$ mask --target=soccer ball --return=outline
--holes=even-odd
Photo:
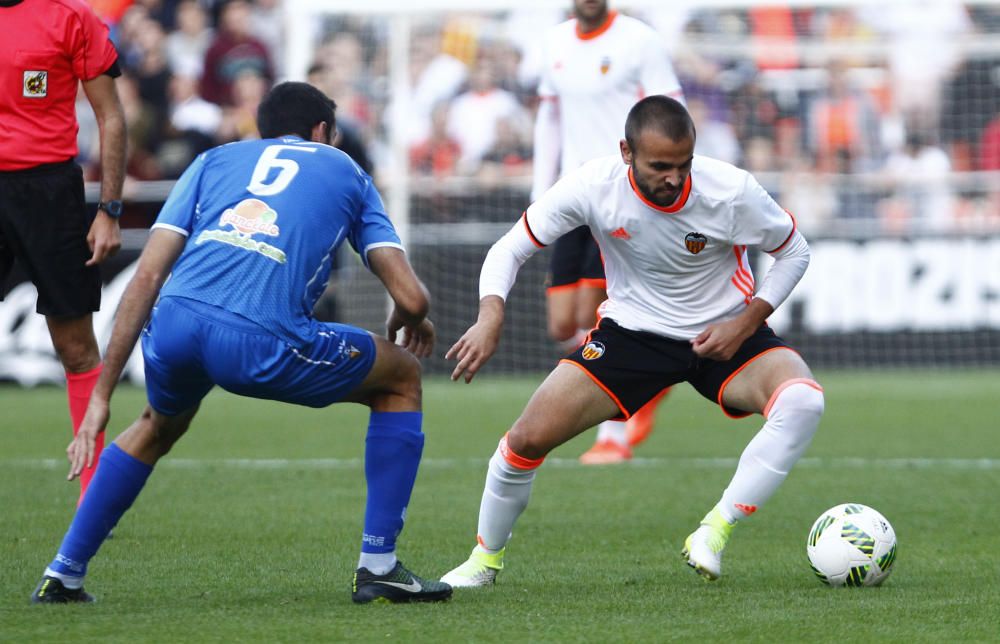
[[[821,514],[812,526],[807,539],[807,553],[813,571],[820,580],[829,586],[876,586],[882,583],[891,572],[897,553],[897,543],[894,530],[885,517],[875,510],[862,504],[848,503],[835,506]]]

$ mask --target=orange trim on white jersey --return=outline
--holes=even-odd
[[[615,394],[610,391],[599,379],[580,364],[574,361],[565,358],[560,360],[560,364],[565,363],[577,367],[586,375],[603,391],[607,394],[618,407],[621,412],[621,418],[628,419],[631,415],[624,406]],[[591,339],[588,333],[587,342]]]
[[[605,21],[594,30],[588,32],[584,32],[581,30],[579,20],[577,20],[575,27],[576,36],[581,40],[593,40],[609,30],[618,14],[617,10],[611,10],[608,13]]]
[[[751,415],[751,412],[736,414],[732,414],[727,411],[723,401],[725,389],[736,376],[752,363],[763,356],[778,350],[788,350],[799,355],[795,350],[785,346],[773,347],[764,351],[749,359],[725,379],[719,389],[717,396],[717,403],[727,417],[737,419]]]
[[[512,451],[508,443],[508,437],[509,431],[502,438],[499,443],[499,450],[504,459],[511,465],[519,469],[526,470],[535,469],[541,465],[545,458],[531,459],[521,456]]]
[[[658,211],[668,213],[675,213],[682,209],[686,203],[690,194],[692,183],[691,173],[689,173],[685,181],[681,194],[674,204],[665,207],[657,205],[646,198],[639,189],[635,181],[631,167],[628,169],[628,179],[634,193],[644,204]]]
[[[731,279],[732,282],[740,292],[744,294],[746,304],[749,304],[753,297],[754,291],[754,281],[752,276],[744,264],[744,258],[746,255],[746,246],[734,246],[733,250],[736,257],[737,267],[735,272]]]
[[[784,390],[793,385],[798,384],[804,384],[815,389],[820,392],[824,391],[822,386],[814,380],[809,378],[794,378],[781,383],[772,394],[768,402],[763,409],[762,414],[766,419],[769,415],[769,413],[777,398]]]
[[[536,247],[545,249],[546,245],[540,242],[535,236],[531,230],[530,225],[528,224],[526,211],[524,211],[522,215],[522,220],[525,227],[527,233],[531,241]]]
[[[766,250],[767,253],[772,254],[777,252],[781,250],[791,240],[795,233],[797,228],[797,222],[794,216],[786,208],[785,211],[789,216],[792,220],[792,230],[783,242],[779,246],[772,250]]]
[[[738,280],[735,275],[731,279],[731,281],[736,288],[744,295],[744,300],[747,305],[752,300],[752,292],[748,291],[744,285]]]

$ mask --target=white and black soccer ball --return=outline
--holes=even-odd
[[[807,553],[813,571],[820,580],[829,586],[878,586],[890,575],[897,553],[897,542],[894,530],[886,518],[874,509],[858,503],[846,503],[831,508],[820,515],[809,532],[807,540]]]

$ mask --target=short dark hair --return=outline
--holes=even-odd
[[[282,135],[293,134],[309,141],[313,127],[322,122],[327,123],[331,137],[335,129],[335,102],[314,86],[301,82],[284,82],[273,87],[259,104],[257,115],[258,130],[263,138],[275,138]]]
[[[644,129],[654,129],[675,142],[689,138],[693,141],[696,135],[695,126],[689,114],[683,104],[672,98],[662,95],[654,95],[642,99],[635,104],[628,113],[625,126],[625,138],[630,148],[634,150],[636,140]]]

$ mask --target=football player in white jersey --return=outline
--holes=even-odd
[[[764,320],[785,300],[805,272],[810,252],[791,215],[779,207],[749,173],[724,162],[693,155],[696,129],[682,103],[662,95],[641,99],[628,114],[620,157],[599,158],[566,176],[529,207],[519,222],[489,250],[481,272],[479,319],[446,354],[458,361],[451,378],[470,381],[498,347],[506,299],[520,265],[539,249],[578,225],[588,226],[604,254],[609,298],[600,306],[600,322],[581,347],[563,360],[538,388],[491,458],[478,521],[478,543],[467,561],[442,578],[454,586],[482,586],[494,582],[515,522],[527,504],[536,470],[550,451],[596,423],[611,418],[627,418],[665,387],[685,381],[733,418],[759,412],[767,420],[744,450],[732,481],[695,531],[686,538],[682,553],[688,564],[709,581],[721,575],[721,556],[736,523],[754,513],[773,494],[811,442],[824,409],[824,394],[803,359],[767,326]],[[758,247],[776,260],[759,283],[755,283],[745,252],[748,246]]]
[[[663,94],[684,100],[662,39],[653,29],[638,20],[608,9],[607,0],[573,0],[574,18],[553,27],[544,41],[543,65],[538,92],[541,100],[535,127],[532,200],[539,198],[561,176],[596,158],[611,153],[617,145],[626,115],[633,104],[645,95]],[[600,251],[587,227],[578,227],[554,242],[546,293],[549,335],[569,350],[577,347],[590,329],[596,325],[596,309],[606,298],[606,279]],[[631,447],[644,440],[652,429],[655,401],[626,423],[611,420],[600,425],[594,446],[580,458],[586,464],[620,463],[632,457]]]

